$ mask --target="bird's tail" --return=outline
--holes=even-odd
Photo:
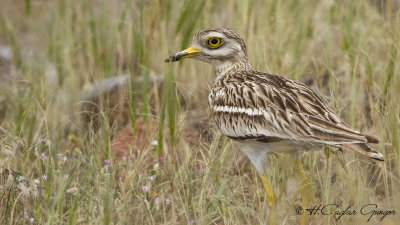
[[[365,143],[358,143],[354,144],[343,144],[342,147],[345,151],[346,149],[355,151],[366,156],[377,160],[384,161],[384,156],[375,149],[371,147]]]

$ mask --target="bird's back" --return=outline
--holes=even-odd
[[[237,69],[217,75],[209,97],[209,105],[214,120],[223,134],[235,140],[244,141],[255,141],[276,140],[281,139],[296,142],[304,142],[330,145],[341,148],[347,148],[376,159],[383,159],[382,155],[365,143],[378,143],[377,139],[359,132],[351,128],[330,109],[325,104],[316,92],[300,82],[279,76],[267,74],[252,70],[243,70]]]

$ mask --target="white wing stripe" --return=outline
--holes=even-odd
[[[263,113],[267,112],[265,110],[246,108],[235,107],[231,106],[232,107],[224,106],[215,106],[213,109],[214,112],[219,112],[236,113],[244,113],[250,116],[260,116],[265,114]]]

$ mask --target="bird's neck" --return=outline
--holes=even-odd
[[[232,63],[226,63],[215,65],[214,64],[216,78],[217,77],[224,76],[228,74],[239,72],[239,71],[252,70],[252,68],[251,64],[247,61],[238,61],[240,62]]]

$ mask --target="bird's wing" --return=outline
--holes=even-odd
[[[212,100],[212,109],[213,116],[220,130],[226,135],[234,139],[242,140],[251,139],[278,138],[334,145],[373,142],[377,142],[377,139],[363,134],[353,129],[346,124],[331,110],[325,105],[320,97],[311,89],[305,85],[299,82],[278,76],[259,73],[254,74],[242,74],[223,81],[223,85],[219,85],[219,89],[215,89],[215,94]]]

